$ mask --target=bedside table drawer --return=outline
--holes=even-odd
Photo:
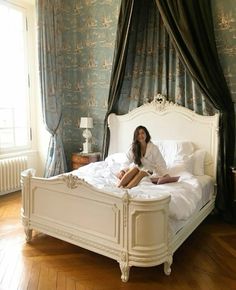
[[[98,152],[94,152],[96,153],[72,153],[71,164],[72,162],[72,170],[77,169],[82,166],[86,165],[92,162],[96,162],[100,160],[100,153]]]

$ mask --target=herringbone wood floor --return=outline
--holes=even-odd
[[[32,290],[36,289],[49,290],[59,289],[64,290],[117,290],[121,289],[134,290],[188,290],[236,290],[236,227],[222,222],[213,216],[209,217],[188,239],[175,254],[170,277],[164,274],[162,266],[147,268],[131,268],[129,283],[121,283],[119,266],[117,262],[110,259],[40,233],[34,233],[33,242],[26,244],[24,234],[20,219],[21,194],[17,192],[0,197],[0,290],[20,290],[27,289]]]

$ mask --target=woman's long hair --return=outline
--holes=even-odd
[[[142,156],[141,155],[141,145],[139,141],[138,140],[139,130],[143,129],[146,134],[146,143],[148,143],[149,142],[151,138],[150,134],[147,129],[146,127],[140,125],[140,126],[137,127],[134,132],[132,146],[132,151],[134,159],[134,163],[140,166],[142,164],[141,161]]]

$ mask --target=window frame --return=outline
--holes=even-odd
[[[36,38],[36,28],[35,5],[35,0],[29,0],[26,2],[19,0],[11,0],[7,1],[3,0],[0,0],[0,3],[13,8],[22,12],[24,17],[26,28],[24,31],[24,38],[26,58],[26,70],[27,68],[26,76],[28,79],[28,84],[26,100],[26,104],[28,112],[27,121],[27,126],[28,130],[27,134],[28,136],[27,145],[5,148],[0,148],[0,156],[6,156],[10,155],[24,151],[37,151],[37,128],[38,110],[36,109],[40,104],[36,101],[38,96],[38,90],[36,73],[37,71],[37,61]]]

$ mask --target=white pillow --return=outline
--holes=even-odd
[[[160,140],[156,141],[152,142],[157,145],[165,160],[168,167],[172,166],[175,163],[183,159],[184,156],[189,156],[193,154],[194,150],[194,146],[192,142],[183,140]]]
[[[193,174],[193,159],[192,155],[189,156],[185,155],[180,158],[182,159],[177,160],[167,168],[170,176],[176,176],[181,174],[181,172],[187,172],[191,174]]]
[[[193,174],[197,176],[201,176],[205,174],[204,168],[205,162],[206,151],[202,149],[199,149],[195,151],[192,156],[193,156]]]
[[[117,163],[122,164],[126,162],[127,162],[127,160],[126,153],[113,153],[115,154],[111,154],[105,158],[105,162],[107,162],[108,164],[115,163],[113,162]]]

